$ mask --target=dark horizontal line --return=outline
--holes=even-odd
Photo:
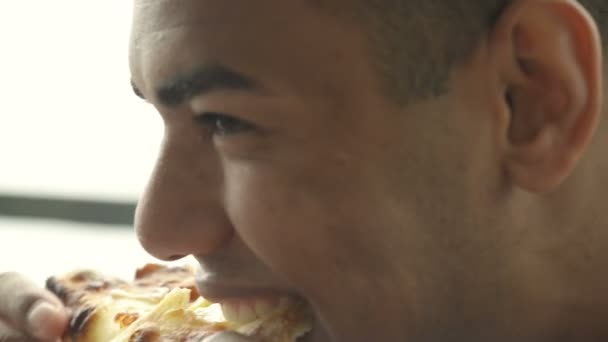
[[[81,199],[71,199],[47,197],[41,197],[0,194],[0,216],[43,219],[64,220],[85,223],[89,223],[115,225],[132,225],[136,204],[132,202],[106,201],[89,200]]]

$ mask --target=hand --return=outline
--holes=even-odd
[[[45,341],[57,341],[62,335],[68,324],[69,316],[67,311],[58,298],[50,292],[39,287],[24,277],[16,273],[0,273],[0,342],[22,342]]]
[[[241,335],[235,333],[229,332],[225,332],[227,333],[222,333],[216,334],[203,340],[202,342],[255,342],[255,341]]]

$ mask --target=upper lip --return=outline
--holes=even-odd
[[[292,296],[294,295],[283,291],[278,291],[273,289],[265,288],[241,287],[205,282],[197,282],[196,285],[200,295],[204,298],[212,302],[222,302],[233,299],[240,299],[255,298],[273,296]]]
[[[224,303],[233,300],[244,300],[268,297],[291,297],[297,300],[304,300],[302,297],[293,291],[277,288],[268,287],[245,283],[234,280],[231,278],[223,278],[215,274],[212,275],[206,274],[199,269],[196,275],[196,286],[200,295],[204,298],[214,303]],[[310,333],[306,333],[305,337],[297,340],[308,341],[312,338]]]
[[[229,300],[268,297],[299,297],[292,291],[241,283],[227,279],[221,279],[218,277],[207,277],[197,273],[196,282],[196,286],[200,295],[204,298],[212,302],[223,302]]]

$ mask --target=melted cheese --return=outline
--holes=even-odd
[[[74,313],[68,330],[63,338],[63,342],[154,342],[177,341],[198,341],[217,332],[228,330],[237,332],[263,342],[293,342],[311,329],[310,316],[304,303],[298,300],[285,298],[280,300],[275,308],[263,306],[263,310],[256,310],[255,320],[244,323],[233,322],[225,317],[219,304],[214,304],[200,297],[194,285],[194,273],[192,267],[168,267],[161,265],[149,264],[137,270],[135,280],[131,283],[90,270],[75,271],[61,277],[50,277],[47,282],[47,288],[58,296]],[[243,321],[243,311],[238,311],[239,315],[234,316],[233,306],[227,306],[228,317]]]
[[[267,314],[251,322],[243,324],[226,321],[219,304],[213,304],[201,297],[194,302],[190,302],[190,289],[176,288],[164,296],[153,294],[130,293],[123,291],[115,292],[97,307],[86,341],[103,341],[120,342],[141,341],[163,341],[189,339],[199,339],[217,332],[227,330],[235,331],[247,336],[254,336],[265,341],[292,342],[310,330],[310,323],[306,320],[301,319],[303,312],[303,308],[295,302],[288,300],[282,300],[278,306]]]

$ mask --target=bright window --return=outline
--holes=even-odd
[[[134,201],[141,192],[154,160],[162,133],[161,121],[153,108],[136,98],[130,89],[128,63],[128,42],[132,2],[123,0],[41,0],[29,1],[0,1],[0,160],[0,193]]]

